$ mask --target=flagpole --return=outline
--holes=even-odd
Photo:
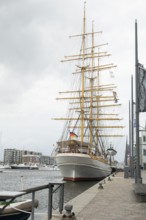
[[[136,94],[135,92],[136,102],[136,168],[135,183],[142,183],[141,173],[140,164],[140,155],[139,138],[139,99],[138,95],[139,89],[139,85],[138,81],[139,83],[138,68],[138,44],[137,27],[137,19],[135,22],[135,88]]]

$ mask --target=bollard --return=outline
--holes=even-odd
[[[111,181],[111,177],[109,175],[108,180],[109,181]]]
[[[75,215],[72,211],[73,206],[68,204],[69,205],[67,205],[64,207],[66,212],[65,213],[62,217],[62,220],[64,219],[68,220],[66,219],[76,219],[75,216]]]
[[[71,205],[66,205],[65,208],[66,213],[65,214],[66,217],[71,217],[72,214],[71,213],[73,206]]]
[[[98,189],[103,189],[103,187],[102,183],[99,183],[99,185]]]
[[[106,182],[104,178],[103,183],[104,185]]]

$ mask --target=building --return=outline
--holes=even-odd
[[[26,160],[37,161],[37,162],[39,161],[38,157],[39,158],[43,155],[39,152],[36,152],[24,150],[19,150],[14,148],[12,149],[5,149],[4,152],[4,164],[19,164],[24,162],[26,158]],[[23,162],[23,158],[25,158],[24,160]],[[25,157],[23,156],[28,155]]]
[[[42,155],[40,159],[40,163],[43,164],[50,165],[54,165],[55,163],[55,158],[51,156],[46,156]]]
[[[14,149],[5,149],[4,152],[4,164],[7,164],[20,163],[22,162],[21,157],[22,159],[22,154],[20,150]]]
[[[5,149],[4,152],[4,164],[17,164],[24,163],[35,164],[39,164],[54,165],[55,163],[55,157],[51,156],[45,156],[41,154],[43,153],[31,151],[25,150],[19,150],[14,148],[12,149]]]
[[[26,155],[22,155],[22,163],[27,164],[40,164],[40,156],[39,155],[27,154]]]

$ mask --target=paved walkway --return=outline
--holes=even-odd
[[[97,184],[92,187],[75,198],[67,203],[73,205],[73,210],[72,210],[75,214],[77,220],[146,220],[146,203],[141,203],[137,201],[136,196],[133,190],[134,179],[129,178],[125,179],[124,176],[124,172],[117,173],[115,177],[114,176],[110,182],[107,177],[103,185],[104,189],[99,189],[99,184]],[[61,215],[53,215],[52,220],[57,220],[61,219]],[[146,183],[146,171],[143,171],[142,174],[143,179],[143,183]],[[47,218],[43,219],[46,220]]]
[[[124,179],[123,177],[123,173],[118,173],[113,179],[112,181],[105,184],[104,185],[104,189],[101,190],[96,193],[94,198],[78,213],[77,214],[78,219],[87,220],[139,220],[146,220],[146,203],[141,203],[137,202],[136,197],[133,191],[133,185],[134,181],[131,179]]]

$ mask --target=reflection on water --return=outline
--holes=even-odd
[[[86,190],[98,182],[96,181],[91,181],[75,182],[69,182],[69,181],[65,183],[65,202],[66,202],[77,196],[81,193]]]

